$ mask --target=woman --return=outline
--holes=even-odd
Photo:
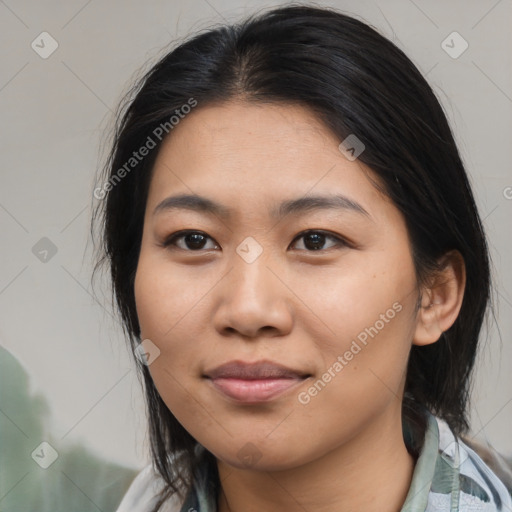
[[[142,470],[117,511],[336,511],[511,510],[512,502],[505,484],[460,437],[469,431],[467,416],[469,382],[490,290],[489,262],[485,236],[464,168],[440,104],[418,70],[396,46],[363,23],[330,9],[295,7],[278,8],[234,26],[221,27],[193,37],[163,57],[134,88],[119,116],[112,150],[95,197],[102,200],[96,213],[102,222],[103,254],[98,263],[109,262],[113,290],[145,389],[153,464]]]

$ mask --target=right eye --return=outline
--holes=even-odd
[[[210,237],[203,232],[190,230],[184,230],[174,233],[166,238],[162,245],[163,247],[172,249],[177,248],[186,251],[195,252],[201,250],[209,250],[219,248],[218,244]],[[214,247],[205,248],[205,242],[209,239],[214,242]],[[183,240],[183,243],[177,243]]]

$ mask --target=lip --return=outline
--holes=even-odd
[[[271,361],[261,361],[252,363],[240,361],[231,361],[207,372],[203,375],[212,382],[213,387],[226,396],[239,402],[248,403],[256,403],[268,401],[276,398],[301,383],[311,375],[289,368]]]

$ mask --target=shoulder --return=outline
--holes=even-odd
[[[486,463],[480,455],[482,446],[474,442],[469,443],[467,438],[457,436],[453,433],[444,420],[436,418],[439,429],[439,448],[438,467],[445,469],[441,472],[446,479],[446,470],[451,468],[451,475],[459,474],[456,480],[459,493],[460,505],[478,502],[483,508],[474,508],[474,510],[509,510],[512,506],[511,491],[508,485],[506,474],[496,470],[497,466],[491,460],[491,464]],[[494,452],[495,457],[499,455]]]
[[[115,512],[151,512],[157,501],[159,492],[165,487],[165,483],[153,468],[152,464],[149,464],[137,474]],[[181,508],[179,497],[175,495],[170,498],[161,508],[161,512],[180,512]]]
[[[494,473],[504,484],[509,492],[512,494],[512,457],[505,457],[490,445],[485,445],[479,441],[465,436],[460,437],[464,443],[478,454],[481,459]]]

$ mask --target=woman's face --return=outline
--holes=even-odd
[[[135,295],[142,340],[149,339],[157,356],[148,368],[163,401],[186,430],[220,460],[237,467],[285,469],[309,462],[352,441],[364,431],[378,436],[383,424],[399,421],[406,366],[416,327],[417,285],[405,221],[396,207],[371,184],[360,161],[348,159],[339,149],[340,141],[307,110],[299,106],[235,103],[198,108],[178,123],[160,149],[149,190],[142,243],[135,283]],[[197,200],[168,200],[182,195],[193,195]]]

